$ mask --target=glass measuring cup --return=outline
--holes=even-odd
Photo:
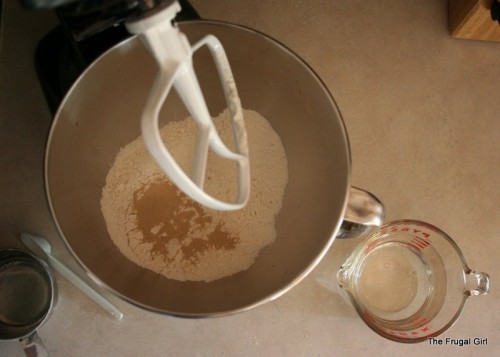
[[[385,224],[370,235],[359,245],[337,273],[338,282],[347,294],[352,304],[365,323],[378,334],[390,340],[407,343],[420,342],[439,335],[452,326],[459,316],[468,297],[487,294],[489,290],[489,275],[469,269],[458,246],[447,234],[430,224],[413,220],[400,220]]]
[[[19,340],[26,356],[48,356],[45,346],[36,331],[50,316],[57,299],[57,286],[52,271],[44,261],[22,250],[11,248],[0,249],[0,340]]]

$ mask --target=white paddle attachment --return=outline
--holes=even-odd
[[[130,33],[137,34],[159,65],[159,71],[148,98],[141,119],[142,134],[147,148],[160,167],[177,187],[194,200],[207,207],[218,210],[226,211],[242,209],[246,204],[250,193],[250,173],[248,152],[247,135],[243,118],[243,113],[235,82],[224,50],[218,39],[212,35],[208,35],[191,47],[186,37],[172,22],[176,14],[181,8],[176,0],[169,6],[133,21],[129,21],[126,26]],[[197,128],[195,152],[190,176],[179,166],[162,141],[158,125],[160,111],[165,100],[172,87],[176,90],[195,122]],[[221,81],[230,115],[235,141],[235,151],[230,150],[223,142],[219,136],[212,120],[192,65],[193,52],[206,45],[212,55]],[[237,162],[238,172],[238,190],[236,200],[232,202],[221,201],[204,191],[205,175],[209,148],[223,158]]]

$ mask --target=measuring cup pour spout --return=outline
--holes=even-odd
[[[341,267],[337,272],[337,281],[340,287],[344,290],[349,293],[352,289],[353,281],[353,266],[355,266],[358,255],[358,252],[362,246],[358,245],[354,251],[348,259],[343,263]]]
[[[343,266],[337,273],[337,280],[338,282],[340,287],[347,290],[348,289],[349,281],[349,275],[347,267]]]

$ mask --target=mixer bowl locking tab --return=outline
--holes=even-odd
[[[137,34],[159,66],[159,70],[143,111],[141,122],[142,134],[147,148],[158,164],[178,188],[196,201],[212,209],[227,211],[241,209],[246,205],[250,192],[250,173],[248,153],[247,135],[243,118],[243,113],[234,78],[226,55],[222,45],[214,35],[208,35],[191,47],[186,37],[172,22],[181,8],[178,2],[174,1],[170,5],[150,11],[127,21],[126,26],[130,33]],[[158,128],[159,114],[163,104],[173,86],[197,125],[196,144],[191,176],[190,178],[178,164],[163,143]],[[236,153],[229,149],[220,138],[210,115],[193,67],[192,60],[193,53],[205,45],[211,52],[221,81],[230,115],[236,149]],[[209,147],[218,155],[226,159],[235,161],[238,165],[238,190],[236,200],[232,202],[221,201],[204,191],[204,184],[208,151]]]

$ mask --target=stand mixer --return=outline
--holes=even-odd
[[[275,218],[276,240],[259,253],[254,263],[246,270],[211,282],[174,280],[134,264],[117,250],[109,235],[100,205],[107,174],[121,149],[141,135],[141,122],[147,102],[152,110],[152,135],[158,129],[154,120],[156,107],[163,99],[166,81],[152,90],[158,80],[158,63],[144,45],[140,35],[129,38],[124,22],[135,32],[148,31],[148,27],[134,26],[135,20],[153,15],[172,2],[147,2],[150,6],[118,7],[118,2],[71,2],[56,11],[62,19],[62,33],[71,54],[83,64],[75,84],[65,89],[52,107],[55,114],[47,144],[45,158],[45,186],[50,210],[59,233],[79,263],[96,282],[130,303],[152,311],[175,316],[219,316],[244,311],[280,296],[297,284],[318,264],[336,238],[354,236],[381,224],[384,210],[381,203],[369,193],[350,185],[350,148],[344,124],[336,103],[322,81],[300,57],[269,36],[246,27],[219,21],[179,21],[177,25],[190,43],[203,45],[192,61],[208,107],[216,113],[233,108],[233,126],[228,125],[229,133],[241,136],[240,145],[231,154],[236,159],[242,158],[239,181],[245,174],[243,165],[245,158],[244,132],[238,130],[238,103],[231,94],[233,84],[213,35],[222,43],[238,86],[238,95],[248,109],[264,117],[281,140],[288,162],[288,180],[280,209]],[[168,96],[161,112],[161,124],[170,124],[190,116],[189,102],[178,91]],[[217,145],[209,129],[192,135],[205,140],[200,157],[208,144],[214,149]],[[193,50],[184,40],[177,38],[181,56],[188,57]],[[116,35],[115,42],[99,41],[87,46],[87,42],[111,32]],[[52,64],[51,57],[40,45],[37,52],[46,64]],[[95,19],[91,26],[81,27],[81,16]],[[125,8],[119,21],[109,15],[113,10]],[[176,27],[164,22],[163,30],[175,36]],[[255,219],[251,227],[260,227],[259,214]],[[68,63],[60,60],[58,70],[66,68]],[[198,170],[199,175],[190,175],[200,182],[203,170]],[[108,25],[104,30],[96,31],[99,23]],[[167,17],[174,17],[175,7]],[[270,199],[265,194],[256,199]],[[90,7],[82,13],[83,4]],[[54,42],[62,43],[60,35]],[[184,9],[190,8],[180,1]]]

